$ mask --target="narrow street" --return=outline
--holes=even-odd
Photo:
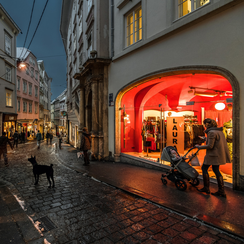
[[[65,160],[64,151],[57,149],[52,145],[47,145],[45,141],[41,144],[41,148],[37,150],[36,141],[20,144],[18,149],[9,150],[9,167],[4,167],[3,159],[0,164],[0,188],[1,196],[0,200],[1,208],[0,212],[1,216],[0,233],[2,244],[9,243],[47,243],[56,244],[67,243],[146,243],[177,243],[181,244],[188,243],[244,243],[242,239],[235,237],[215,228],[205,225],[201,222],[169,210],[151,202],[127,193],[119,189],[103,183],[91,177],[86,173],[78,172],[63,164],[59,158]],[[37,163],[48,165],[53,164],[54,172],[55,188],[49,189],[45,174],[40,176],[39,184],[35,187],[31,164],[27,159],[32,156],[36,155]],[[54,142],[58,141],[55,137]]]

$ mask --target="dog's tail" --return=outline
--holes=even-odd
[[[52,164],[49,166],[52,167],[54,165]]]

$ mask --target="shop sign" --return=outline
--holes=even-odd
[[[180,154],[184,154],[184,117],[167,117],[167,146],[171,146],[175,147]]]
[[[186,105],[194,105],[195,102],[193,101],[189,101],[191,102],[186,102]]]
[[[113,93],[110,93],[109,96],[109,106],[114,106],[113,95]]]

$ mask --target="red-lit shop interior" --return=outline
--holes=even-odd
[[[160,155],[161,148],[172,145],[171,131],[167,125],[173,118],[181,123],[181,133],[178,133],[177,144],[178,152],[182,155],[195,145],[203,143],[199,137],[205,135],[202,121],[206,118],[210,118],[216,120],[218,127],[222,127],[226,138],[231,157],[232,157],[232,89],[231,85],[227,79],[219,75],[213,74],[193,74],[192,73],[163,77],[161,77],[136,85],[124,94],[121,101],[120,113],[121,119],[121,152],[146,159],[165,164],[170,164],[167,162],[161,162]],[[220,167],[226,181],[232,182],[232,164],[227,164]],[[205,150],[201,150],[198,157],[201,164],[205,154]],[[210,172],[210,176],[214,178],[214,174]],[[199,165],[198,169],[201,174]]]

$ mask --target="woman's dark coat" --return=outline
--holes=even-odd
[[[91,148],[91,136],[88,132],[82,131],[81,141],[80,148],[81,151],[88,150],[92,149]]]

